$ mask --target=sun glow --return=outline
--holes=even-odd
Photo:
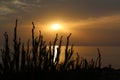
[[[52,27],[53,30],[59,30],[60,28],[60,24],[53,24]]]

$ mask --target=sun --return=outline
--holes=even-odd
[[[60,28],[60,24],[52,24],[52,29],[55,30],[59,30]]]

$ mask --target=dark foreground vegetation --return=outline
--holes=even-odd
[[[20,80],[24,79],[29,80],[45,80],[43,79],[50,80],[120,80],[120,70],[116,70],[110,67],[102,68],[101,67],[101,54],[99,48],[97,49],[98,51],[98,57],[97,55],[96,59],[92,59],[89,61],[86,59],[82,57],[80,57],[77,53],[77,56],[75,60],[71,59],[72,56],[74,52],[73,51],[73,44],[69,49],[69,39],[71,35],[71,34],[68,35],[66,41],[66,46],[64,56],[65,54],[65,58],[63,62],[64,63],[60,63],[60,57],[62,41],[62,35],[59,40],[58,38],[58,34],[56,34],[56,36],[54,40],[54,42],[49,42],[49,44],[45,44],[47,43],[43,40],[43,36],[40,31],[40,33],[38,37],[34,36],[34,32],[35,26],[33,22],[32,25],[33,25],[32,32],[32,45],[30,45],[30,41],[29,39],[27,43],[27,47],[23,44],[25,43],[21,43],[20,38],[18,40],[17,31],[17,19],[16,21],[14,31],[14,37],[13,41],[14,45],[13,47],[13,51],[12,52],[9,46],[9,37],[7,32],[4,33],[5,43],[5,45],[3,49],[1,49],[0,58],[1,59],[0,64],[0,80]],[[56,44],[58,45],[57,51],[57,55],[55,59],[55,61],[53,61],[55,52],[55,48]],[[32,46],[32,48],[29,47]],[[58,44],[56,43],[58,42]]]

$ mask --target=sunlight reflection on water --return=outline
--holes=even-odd
[[[54,64],[57,56],[57,52],[58,46],[55,46],[54,55],[53,63],[54,61]]]

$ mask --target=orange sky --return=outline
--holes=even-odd
[[[56,33],[59,33],[59,36],[63,35],[64,37],[64,43],[66,36],[70,33],[72,33],[71,39],[71,43],[75,44],[76,45],[98,46],[120,46],[120,1],[118,0],[70,0],[22,0],[1,0],[0,3],[0,41],[0,46],[3,42],[3,34],[6,30],[9,33],[11,41],[12,41],[13,30],[14,26],[15,19],[18,19],[18,33],[20,37],[21,37],[23,42],[26,41],[27,41],[28,38],[31,38],[31,35],[32,21],[34,21],[36,26],[36,36],[37,34],[38,36],[37,31],[38,33],[40,29],[41,30],[44,36],[45,40],[49,41],[48,42],[54,38]],[[61,29],[57,31],[50,29],[51,26],[50,25],[54,23],[58,23],[61,24]]]

